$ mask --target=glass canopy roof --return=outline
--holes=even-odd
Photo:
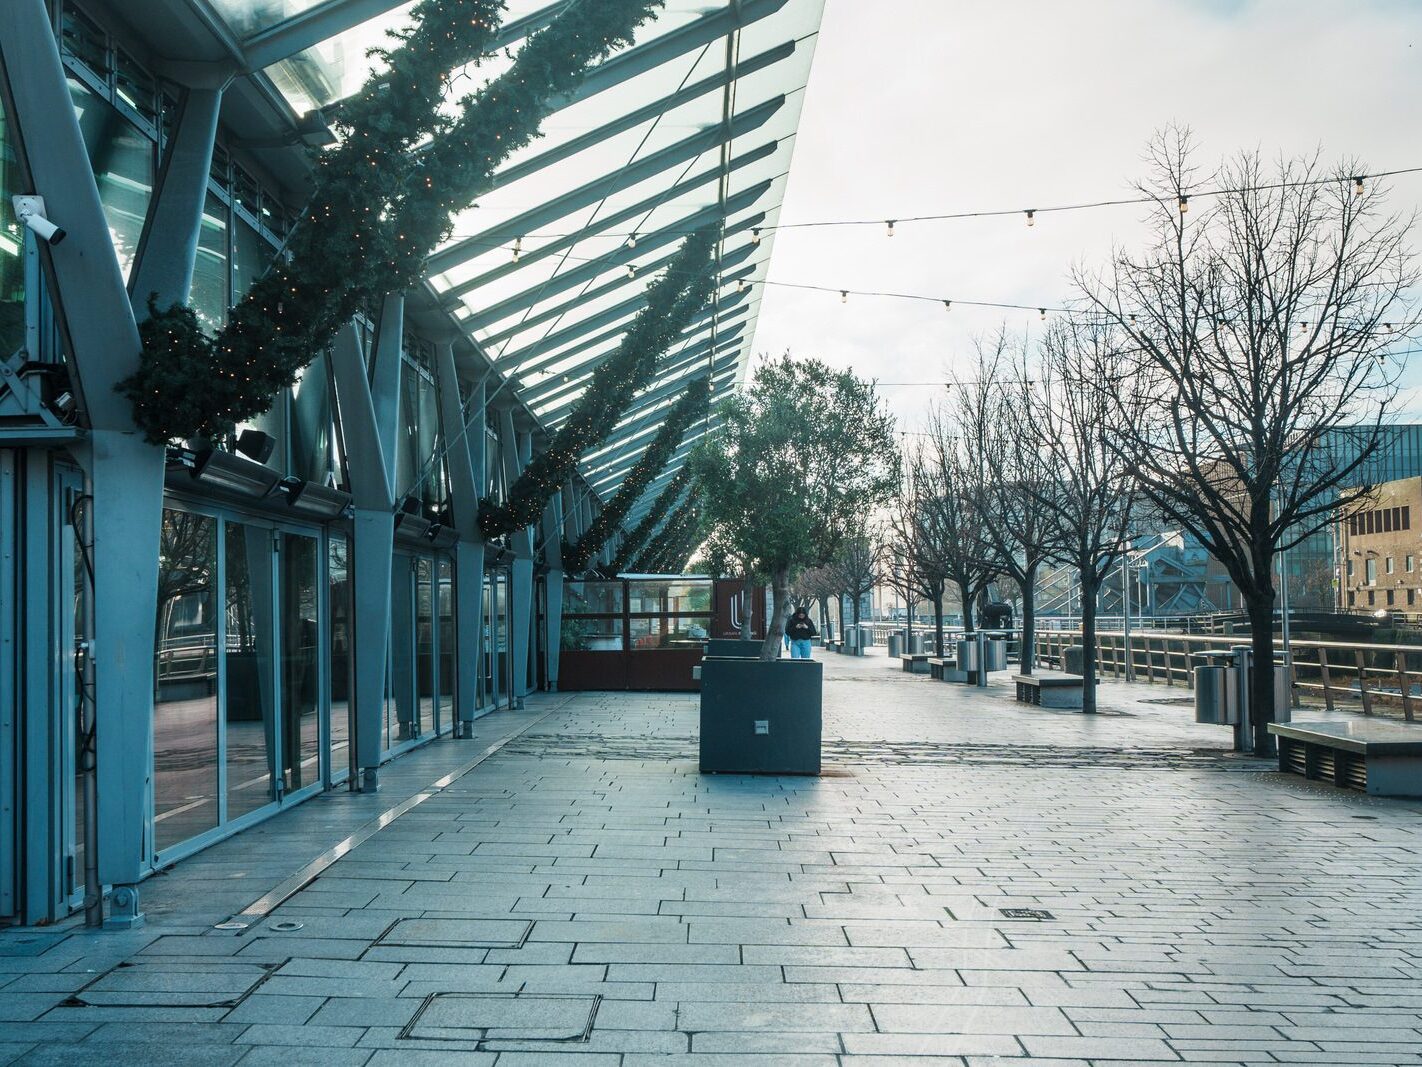
[[[428,281],[442,303],[550,429],[566,419],[598,363],[612,352],[644,300],[644,291],[692,230],[724,218],[718,297],[659,365],[656,379],[636,400],[608,444],[583,457],[583,473],[602,496],[615,492],[690,379],[710,372],[717,397],[734,388],[745,372],[824,0],[668,0],[658,17],[640,30],[634,43],[591,72],[581,89],[544,123],[543,136],[513,155],[499,171],[497,186],[456,219],[452,238],[429,259]],[[340,0],[208,0],[240,35],[262,32],[315,7],[364,4],[371,15],[355,25],[347,18],[327,39],[267,66],[264,73],[297,114],[328,105],[356,90],[373,69],[365,52],[406,20],[410,3]],[[566,0],[509,0],[503,44],[515,56],[525,36],[556,16]],[[512,62],[502,53],[455,85],[462,95]],[[688,441],[629,518],[635,522],[660,485],[673,476],[693,441]]]

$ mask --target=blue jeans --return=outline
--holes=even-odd
[[[791,641],[791,659],[810,659],[812,645],[810,639],[796,639]]]

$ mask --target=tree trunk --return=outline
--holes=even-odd
[[[1020,665],[1022,674],[1029,675],[1033,673],[1033,665],[1035,661],[1035,650],[1033,644],[1035,637],[1035,582],[1036,568],[1034,565],[1025,572],[1024,580],[1019,584],[1022,600],[1022,641],[1020,651]]]
[[[1096,675],[1097,649],[1096,624],[1096,604],[1098,584],[1096,577],[1081,573],[1081,605],[1083,696],[1083,713],[1096,713],[1097,680]]]
[[[752,640],[752,620],[754,611],[753,598],[753,585],[749,566],[743,566],[743,590],[744,610],[742,614],[740,629],[740,639],[747,641]]]
[[[972,632],[974,628],[973,623],[973,593],[970,583],[959,581],[957,583],[960,595],[962,610],[962,625],[965,632]]]
[[[939,657],[944,656],[943,590],[939,587],[933,600],[935,617],[935,648]]]
[[[789,614],[789,592],[788,569],[778,568],[772,572],[773,617],[767,620],[767,630],[760,654],[761,661],[771,661],[778,658],[785,631],[785,624]]]
[[[819,600],[821,624],[820,628],[822,640],[826,642],[832,641],[833,633],[830,623],[829,604],[829,597],[821,597]]]
[[[1254,591],[1245,595],[1251,629],[1252,663],[1250,682],[1251,719],[1254,736],[1254,755],[1259,756],[1272,756],[1275,752],[1275,738],[1268,731],[1268,724],[1274,721],[1274,635],[1273,631],[1274,591],[1269,588],[1263,591]]]

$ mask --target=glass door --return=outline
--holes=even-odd
[[[226,819],[232,822],[272,804],[277,798],[277,758],[276,656],[277,644],[272,560],[275,553],[275,530],[229,519],[224,523],[225,601],[226,633],[223,658],[225,689],[223,724],[225,731]]]
[[[437,731],[437,650],[438,636],[436,626],[437,593],[434,584],[434,564],[432,558],[421,556],[414,559],[414,584],[415,594],[414,635],[416,703],[417,707],[417,736],[433,736]]]
[[[450,729],[454,721],[454,698],[456,681],[455,586],[456,580],[452,558],[442,554],[436,557],[437,575],[435,617],[437,621],[436,634],[437,700],[437,724],[441,731]]]
[[[333,783],[347,779],[353,775],[354,752],[350,742],[352,730],[350,692],[350,611],[349,542],[344,534],[331,533],[327,545],[327,614],[329,638],[328,684],[330,693],[329,738],[329,775]]]
[[[281,748],[283,772],[281,793],[287,797],[321,784],[320,736],[320,670],[318,652],[320,647],[319,558],[317,537],[284,531],[278,535],[278,550]]]

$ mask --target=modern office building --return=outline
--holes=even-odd
[[[690,380],[707,374],[721,396],[744,376],[824,0],[673,0],[568,95],[428,262],[425,282],[356,317],[266,412],[224,442],[145,443],[115,385],[136,366],[148,293],[188,305],[211,331],[282,251],[312,189],[314,151],[333,137],[331,117],[373,70],[367,50],[407,23],[412,4],[388,0],[6,0],[0,7],[0,725],[0,923],[53,921],[105,888],[111,923],[139,921],[140,884],[149,873],[326,789],[376,789],[381,764],[558,680],[564,539],[578,536],[623,481]],[[534,526],[486,543],[476,522],[480,498],[496,500],[562,423],[686,233],[720,222],[719,289],[602,446],[587,454]],[[565,0],[508,0],[494,67],[569,8]],[[697,425],[623,522],[633,527],[710,424]],[[66,232],[59,244],[21,223],[12,196],[42,196],[43,215]],[[458,95],[486,77],[475,68],[452,80]]]

